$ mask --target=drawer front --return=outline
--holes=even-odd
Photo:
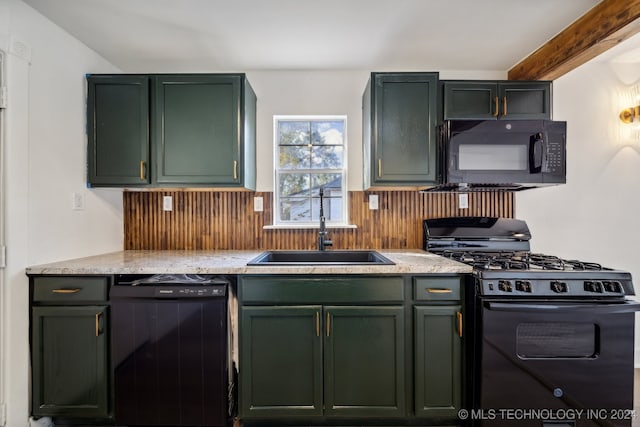
[[[416,277],[414,280],[414,297],[416,301],[456,301],[461,299],[461,277]]]
[[[79,276],[75,277],[59,276],[61,277],[33,277],[33,298],[34,302],[63,302],[106,301],[108,298],[108,291],[109,277],[103,277]]]
[[[241,278],[239,295],[242,303],[291,303],[310,304],[373,303],[399,303],[404,300],[403,277],[327,277],[311,276],[307,277],[275,276],[246,276]]]

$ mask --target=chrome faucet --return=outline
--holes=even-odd
[[[327,234],[324,214],[323,209],[323,199],[324,187],[321,186],[319,190],[320,202],[320,226],[318,236],[318,251],[324,251],[327,246],[332,246],[333,242],[327,238]]]

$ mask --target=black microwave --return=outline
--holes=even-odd
[[[545,120],[506,120],[484,121],[452,120],[444,122],[439,128],[440,144],[440,172],[443,185],[434,189],[463,189],[473,190],[496,189],[517,190],[566,183],[566,122]]]

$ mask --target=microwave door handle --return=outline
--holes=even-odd
[[[530,136],[529,147],[529,170],[530,174],[541,173],[542,170],[543,152],[544,139],[542,133],[538,133]]]

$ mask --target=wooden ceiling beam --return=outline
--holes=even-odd
[[[576,21],[530,55],[508,71],[508,79],[513,80],[553,80],[563,75],[623,41],[640,31],[640,0],[603,0]]]

